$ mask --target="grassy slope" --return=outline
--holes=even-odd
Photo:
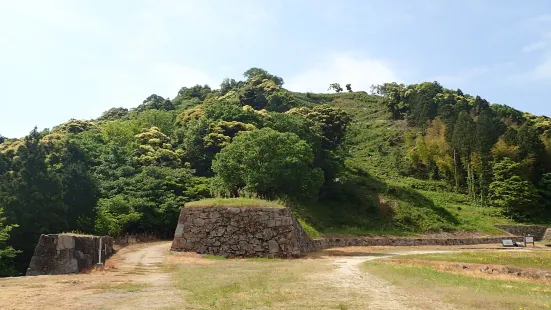
[[[444,182],[406,178],[399,176],[400,158],[404,158],[405,133],[410,130],[404,121],[391,121],[379,98],[362,92],[336,94],[312,94],[292,93],[300,105],[307,106],[326,103],[343,108],[354,118],[346,141],[350,147],[350,156],[346,161],[346,170],[340,184],[335,185],[333,189],[318,201],[302,207],[297,207],[299,215],[326,233],[380,234],[404,235],[432,231],[452,231],[456,230],[477,231],[490,234],[498,234],[503,232],[493,226],[497,224],[512,224],[509,220],[500,216],[498,210],[491,208],[481,208],[470,203],[466,195],[450,191]]]

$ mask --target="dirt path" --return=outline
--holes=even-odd
[[[130,246],[122,249],[107,261],[105,271],[95,271],[87,274],[10,278],[0,280],[0,309],[18,310],[23,309],[76,309],[81,310],[104,309],[160,309],[185,308],[191,305],[185,301],[186,292],[175,287],[173,267],[183,264],[190,264],[194,266],[198,264],[217,264],[216,261],[203,258],[198,255],[168,255],[171,242],[156,242]],[[329,251],[321,253],[321,257],[307,259],[309,263],[324,265],[320,273],[311,274],[319,283],[328,284],[337,290],[332,292],[336,300],[345,302],[349,298],[363,298],[362,304],[368,305],[360,309],[432,309],[445,310],[454,308],[441,302],[428,299],[423,296],[418,297],[360,269],[361,264],[366,261],[389,256],[391,254],[371,253],[369,248],[356,252],[347,252],[355,249],[338,249],[340,255]],[[409,251],[396,252],[395,255],[402,254],[427,253],[436,251]],[[247,268],[248,262],[242,261],[242,268]],[[327,265],[335,267],[328,270]],[[315,282],[307,282],[315,286]]]
[[[115,275],[121,277],[130,279],[132,281],[116,286],[108,287],[104,292],[80,298],[81,309],[161,309],[180,304],[182,304],[181,292],[173,288],[171,280],[171,275],[166,269],[167,256],[171,243],[169,242],[160,242],[158,243],[150,243],[135,247],[121,250],[108,264],[114,264],[117,271]]]
[[[439,253],[443,251],[407,251],[388,255],[366,256],[353,256],[336,258],[333,263],[337,267],[333,272],[327,275],[326,279],[333,282],[333,284],[345,290],[346,294],[355,292],[359,289],[369,291],[371,300],[367,309],[371,309],[376,310],[380,309],[391,310],[414,309],[437,309],[441,310],[456,309],[450,305],[437,300],[430,299],[426,296],[415,296],[403,291],[386,281],[361,270],[360,265],[366,261],[389,257],[396,255]]]

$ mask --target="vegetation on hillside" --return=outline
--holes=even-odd
[[[117,235],[144,232],[170,237],[174,231],[180,208],[187,202],[214,197],[254,197],[283,201],[306,223],[321,232],[387,233],[392,232],[419,233],[433,231],[474,230],[497,233],[493,225],[512,221],[547,221],[551,216],[551,121],[546,117],[538,117],[442,87],[437,83],[423,83],[409,86],[393,83],[373,87],[374,94],[353,91],[349,83],[345,93],[337,83],[330,86],[337,94],[294,93],[283,88],[284,80],[257,67],[245,71],[245,80],[225,79],[217,90],[205,85],[181,88],[172,100],[153,94],[134,109],[112,108],[93,120],[72,120],[51,129],[33,130],[23,139],[0,138],[0,207],[6,219],[0,226],[0,267],[16,263],[19,271],[26,268],[40,234],[64,231]],[[13,249],[23,251],[15,259]]]
[[[284,205],[277,202],[264,200],[260,199],[238,197],[240,198],[209,198],[191,202],[185,204],[184,207],[219,207],[242,208],[285,208]]]

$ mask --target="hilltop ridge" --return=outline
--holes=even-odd
[[[332,83],[333,94],[298,93],[285,90],[283,79],[257,67],[245,71],[243,82],[226,78],[216,90],[205,84],[181,88],[173,100],[152,94],[134,109],[112,108],[94,120],[70,120],[51,129],[33,130],[25,139],[0,139],[0,210],[6,219],[0,226],[9,238],[0,239],[0,248],[22,250],[22,254],[6,256],[24,266],[40,232],[72,231],[118,235],[129,233],[151,233],[165,238],[173,234],[180,207],[186,202],[212,197],[242,197],[284,201],[314,234],[391,234],[398,235],[466,231],[484,234],[499,234],[498,224],[531,223],[550,223],[551,211],[551,120],[544,116],[536,116],[443,87],[436,82],[407,85],[392,83],[374,86],[370,94]]]

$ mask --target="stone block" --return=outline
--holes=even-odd
[[[26,274],[30,276],[35,275],[64,274],[77,273],[92,266],[97,263],[100,237],[94,236],[66,235],[41,235],[28,269]],[[114,253],[112,237],[101,237],[103,242],[106,246],[106,253],[101,256],[107,258]]]
[[[73,236],[69,235],[59,235],[57,239],[56,250],[61,251],[59,250],[69,249],[73,249],[75,246],[75,240]]]

